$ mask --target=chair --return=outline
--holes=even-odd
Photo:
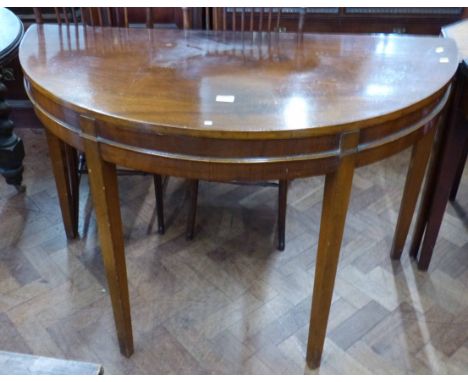
[[[128,8],[97,8],[57,7],[52,9],[54,13],[47,13],[46,8],[33,8],[36,22],[40,24],[50,20],[59,24],[72,25],[77,25],[81,23],[85,26],[119,26],[127,28],[130,27],[129,12]],[[81,175],[87,173],[86,160],[84,153],[80,153],[74,148],[65,144],[62,149],[65,151],[67,171],[70,174],[69,183],[67,187],[73,199],[73,218],[75,231],[69,235],[72,239],[77,236],[79,201],[79,186]],[[154,174],[153,179],[155,191],[157,217],[158,221],[158,232],[162,234],[165,232],[163,201],[163,191],[168,179],[169,178]],[[145,10],[145,26],[148,28],[154,28],[153,8],[146,7]],[[146,175],[146,173],[125,169],[118,169],[118,175]]]
[[[273,33],[284,32],[288,28],[284,25],[298,25],[292,29],[301,34],[304,26],[305,12],[305,8],[241,8],[234,7],[230,8],[205,8],[207,30],[211,28],[218,31],[263,32]],[[284,251],[285,245],[285,228],[287,201],[288,179],[281,179],[276,183],[267,183],[267,185],[273,185],[278,186],[279,190],[278,195],[278,214],[277,218],[278,240],[277,248]],[[198,194],[199,180],[190,180],[190,204],[186,235],[187,239],[191,240],[194,236]],[[185,22],[190,20],[184,9],[184,27],[190,27]]]

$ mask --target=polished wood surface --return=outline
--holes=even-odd
[[[215,137],[289,138],[343,131],[351,126],[360,128],[397,117],[424,102],[428,103],[448,82],[456,65],[456,50],[453,42],[429,37],[384,36],[306,35],[298,42],[296,34],[261,34],[217,33],[200,31],[123,30],[99,27],[93,30],[59,28],[56,24],[30,27],[23,42],[20,59],[29,83],[63,105],[79,112],[92,105],[91,111],[107,121],[125,121],[130,125],[144,122],[147,130],[155,132]],[[234,96],[234,102],[222,102],[215,100],[219,96]],[[66,68],[74,69],[74,76],[69,76]],[[129,73],[134,73],[131,82],[127,82]],[[435,52],[438,47],[443,49],[442,53]],[[440,62],[443,57],[449,62]]]
[[[356,8],[325,8],[309,7],[305,9],[304,22],[304,32],[323,33],[395,33],[432,35],[436,36],[440,34],[441,27],[455,22],[468,16],[468,8]],[[183,29],[183,17],[181,7],[157,7],[152,9],[156,28],[175,28]],[[191,7],[190,12],[189,22],[192,29],[213,29],[213,8]],[[16,60],[10,64],[15,74],[15,80],[9,84],[10,98],[21,100],[27,100],[28,98],[24,90],[22,73],[19,61]],[[295,32],[298,24],[299,15],[297,11],[300,8],[288,8],[282,12],[285,21],[281,23],[281,31]],[[133,25],[145,26],[146,18],[146,9],[142,7],[131,7],[128,11],[129,22]],[[21,7],[9,7],[13,12],[19,16],[26,28],[34,22],[33,8]],[[47,8],[43,16],[46,23],[55,22],[56,17],[54,8]],[[123,8],[111,8],[111,12],[114,16],[114,20],[117,21],[116,13],[118,12],[120,25],[112,24],[112,26],[123,26]],[[241,25],[241,13],[237,12],[237,25]],[[268,9],[264,12],[266,25]],[[233,19],[228,11],[228,20]],[[69,20],[73,18],[69,11]]]
[[[37,113],[47,130],[69,145],[82,150],[90,157],[90,180],[120,348],[123,354],[131,355],[133,348],[120,211],[114,165],[167,175],[210,180],[253,180],[288,179],[327,174],[319,242],[307,356],[308,365],[316,368],[319,364],[324,342],[354,169],[387,157],[419,142],[431,142],[436,123],[448,99],[448,86],[457,66],[457,51],[452,40],[423,37],[317,35],[304,34],[134,30],[95,28],[91,30],[46,25],[30,27],[22,43],[20,58],[25,74],[25,85]],[[412,162],[420,160],[419,170],[425,172],[425,158],[412,158]],[[426,150],[415,150],[420,157]],[[402,236],[397,225],[396,238]]]

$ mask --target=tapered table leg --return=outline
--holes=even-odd
[[[133,339],[129,298],[124,250],[124,243],[120,210],[116,169],[115,165],[102,160],[98,142],[90,139],[85,139],[85,152],[87,161],[89,178],[98,227],[101,247],[114,316],[121,353],[128,357],[133,353]],[[82,131],[92,136],[95,135],[94,121],[82,116],[80,123]]]
[[[393,259],[400,259],[409,230],[424,177],[433,142],[435,129],[433,128],[421,139],[413,146],[412,153],[407,175],[401,203],[390,256]]]
[[[310,368],[319,368],[324,343],[337,268],[342,239],[351,191],[355,164],[353,156],[349,155],[343,158],[336,172],[326,175],[320,229],[312,302],[306,360]],[[351,134],[345,141],[341,148],[348,149],[356,146],[358,142],[358,134]]]
[[[68,239],[73,239],[77,237],[78,231],[78,210],[77,179],[78,175],[76,162],[70,163],[70,156],[75,149],[68,146],[46,130],[46,134],[51,162],[55,180],[62,216],[63,221],[66,234]]]

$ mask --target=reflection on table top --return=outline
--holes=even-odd
[[[134,121],[142,121],[152,125],[202,132],[217,131],[223,134],[275,132],[284,136],[304,134],[304,130],[343,125],[363,120],[379,118],[411,107],[443,88],[451,78],[457,65],[457,51],[453,40],[443,38],[384,35],[339,35],[278,33],[189,31],[70,27],[53,25],[33,26],[26,33],[20,49],[20,60],[26,75],[32,82],[54,97],[76,109],[92,110],[99,114]]]

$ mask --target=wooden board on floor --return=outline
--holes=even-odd
[[[44,357],[27,354],[16,353],[12,352],[0,351],[0,374],[5,375],[36,375],[40,374],[55,375],[98,375],[103,374],[103,369],[101,365],[85,362]]]

